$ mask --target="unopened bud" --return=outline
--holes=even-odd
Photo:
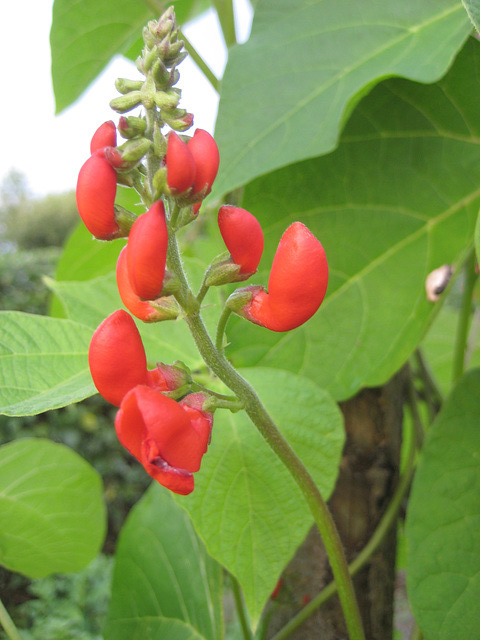
[[[232,260],[227,260],[220,262],[213,265],[208,269],[205,284],[208,286],[218,286],[245,280],[252,274],[241,274],[240,271],[241,267],[233,262]]]
[[[162,314],[164,320],[172,319],[176,319],[180,313],[180,309],[178,304],[173,296],[166,297],[160,297],[149,301],[149,304]]]
[[[154,100],[156,105],[161,109],[170,111],[176,108],[180,100],[179,90],[172,89],[165,91],[157,91],[154,95]]]
[[[126,94],[132,91],[137,91],[141,90],[143,84],[143,80],[131,80],[123,78],[117,78],[115,82],[115,87],[119,93]]]
[[[143,135],[146,129],[146,122],[144,118],[131,116],[127,117],[121,116],[119,120],[118,126],[118,130],[123,138],[130,139],[139,135]]]
[[[121,230],[124,237],[127,237],[133,224],[138,216],[130,211],[124,208],[119,205],[115,204],[114,207],[114,214],[115,220],[118,226]]]
[[[142,100],[142,91],[136,90],[116,98],[110,101],[110,107],[119,113],[124,113],[129,111],[141,104]]]
[[[174,130],[177,131],[185,131],[189,129],[193,124],[194,115],[189,113],[182,109],[175,109],[174,112],[175,113],[169,112],[162,113],[163,121]]]
[[[166,167],[161,167],[154,175],[152,183],[153,188],[156,194],[158,194],[158,199],[164,192],[167,181],[167,171]]]

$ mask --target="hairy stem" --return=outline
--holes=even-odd
[[[268,444],[286,467],[301,490],[319,530],[328,555],[334,577],[338,587],[338,591],[348,630],[351,640],[365,640],[364,632],[359,610],[341,541],[333,519],[315,483],[302,462],[279,431],[253,388],[232,366],[225,357],[214,345],[198,311],[186,314],[185,319],[202,357],[207,365],[219,379],[223,381],[244,404],[245,411]],[[178,278],[184,290],[189,290],[179,254],[176,239],[173,235],[169,241],[169,252],[168,265]]]
[[[477,277],[475,266],[476,259],[475,255],[475,251],[472,247],[467,257],[464,266],[465,277],[463,289],[462,302],[457,327],[454,355],[453,360],[452,383],[455,384],[463,374],[465,363],[465,355],[472,308],[472,300],[474,288]]]
[[[0,599],[0,624],[3,628],[5,632],[10,640],[22,640],[22,639],[14,623]]]
[[[391,527],[395,524],[398,514],[409,488],[415,467],[415,461],[417,441],[412,432],[408,441],[409,447],[407,454],[405,467],[395,492],[383,516],[369,541],[347,568],[353,577],[359,570],[363,568],[380,546]],[[332,581],[275,635],[271,640],[284,640],[292,633],[321,606],[337,593],[337,582]]]

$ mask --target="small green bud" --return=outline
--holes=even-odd
[[[178,90],[171,89],[166,91],[157,91],[154,95],[154,100],[156,105],[161,109],[171,110],[176,108],[179,102],[180,98],[178,94]]]
[[[110,101],[110,107],[119,113],[124,113],[129,111],[141,104],[142,100],[142,91],[133,91],[122,96],[115,98]]]
[[[132,166],[138,163],[150,149],[153,143],[146,138],[141,137],[129,140],[117,149],[121,154],[123,162]]]
[[[154,152],[157,158],[164,158],[167,148],[167,141],[165,137],[162,133],[161,129],[158,123],[156,121],[154,124],[153,140],[154,146]]]
[[[156,171],[153,177],[152,184],[157,200],[164,193],[165,189],[167,176],[167,172],[166,167],[162,167]]]
[[[146,123],[145,119],[141,117],[129,116],[130,117],[121,116],[117,128],[121,136],[126,139],[130,139],[139,135],[143,135],[146,129]]]
[[[115,87],[119,93],[126,94],[132,91],[137,91],[141,89],[143,84],[143,80],[131,80],[123,78],[118,78],[115,82]]]
[[[241,266],[234,263],[230,260],[225,260],[209,267],[205,281],[207,286],[219,286],[235,282],[242,281],[248,278],[250,274],[243,276],[240,273]]]
[[[128,237],[130,230],[138,216],[124,208],[119,205],[115,204],[114,207],[114,212],[115,220],[117,224],[123,233],[123,237]]]
[[[177,302],[171,295],[167,297],[161,297],[154,300],[149,301],[149,304],[163,314],[165,320],[172,319],[176,319],[180,313],[180,309]]]
[[[186,110],[180,109],[176,109],[172,111],[162,112],[162,118],[166,124],[170,126],[173,130],[178,131],[186,131],[192,126],[193,122],[193,114],[187,113]]]

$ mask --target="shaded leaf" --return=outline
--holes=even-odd
[[[214,192],[220,195],[280,167],[329,152],[336,146],[340,130],[355,104],[379,81],[389,76],[402,76],[421,82],[434,82],[443,75],[471,30],[471,25],[459,0],[434,0],[373,3],[369,0],[303,0],[293,3],[289,0],[260,0],[257,4],[250,38],[247,44],[231,49],[223,80],[215,135],[222,159]],[[240,120],[243,126],[241,136],[236,125]]]
[[[0,412],[7,415],[31,415],[79,401],[91,395],[95,392],[88,367],[87,352],[92,333],[91,329],[81,324],[70,321],[9,311],[0,313]]]
[[[175,496],[176,501],[187,509],[210,554],[239,579],[254,625],[258,617],[282,570],[302,541],[312,523],[312,517],[299,489],[289,473],[265,442],[244,412],[234,414],[216,411],[211,445],[202,462],[202,470],[195,476],[196,490],[187,497]],[[241,371],[256,390],[282,433],[306,466],[326,500],[333,489],[344,440],[343,421],[340,411],[328,394],[311,381],[286,372],[264,368]]]
[[[54,572],[66,572],[77,571],[85,567],[97,554],[103,541],[106,525],[106,516],[103,501],[103,489],[100,477],[92,467],[68,447],[42,439],[22,439],[0,447],[0,508],[2,515],[0,526],[0,563],[12,571],[22,573],[32,578],[42,577]]]
[[[117,549],[112,587],[112,597],[106,626],[104,633],[105,640],[129,640],[142,637],[147,628],[156,628],[158,635],[152,637],[171,637],[159,632],[171,618],[183,621],[207,639],[221,639],[223,631],[222,594],[222,568],[207,555],[203,544],[198,537],[186,512],[174,502],[170,494],[155,482],[131,513],[122,531]]]
[[[471,243],[480,202],[480,120],[480,85],[471,82],[478,72],[480,44],[471,37],[447,76],[435,85],[421,85],[399,79],[383,82],[358,106],[346,128],[339,149],[328,156],[290,166],[248,185],[243,204],[261,221],[266,237],[266,248],[257,280],[266,282],[276,244],[287,225],[296,220],[306,223],[323,244],[329,261],[330,279],[326,298],[318,313],[303,327],[286,334],[274,334],[241,320],[229,324],[230,356],[238,366],[259,364],[291,370],[314,379],[340,400],[351,396],[362,386],[382,385],[408,358],[422,338],[435,313],[435,305],[426,299],[424,282],[429,272],[444,264],[459,264]]]
[[[413,484],[406,521],[407,549],[407,582],[409,597],[416,618],[425,638],[473,640],[478,637],[478,603],[480,599],[480,498],[478,490],[480,482],[480,406],[478,400],[480,396],[480,370],[476,369],[463,377],[448,399],[427,435]]]

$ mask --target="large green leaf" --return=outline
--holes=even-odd
[[[398,79],[383,82],[358,106],[346,128],[340,147],[328,156],[293,165],[248,185],[243,204],[259,218],[266,234],[266,250],[260,266],[269,270],[277,241],[288,224],[299,219],[309,226],[325,247],[331,270],[327,297],[318,313],[304,327],[286,334],[274,334],[239,319],[229,326],[230,355],[238,366],[259,364],[287,369],[313,378],[338,399],[352,395],[363,385],[382,385],[406,360],[422,338],[435,312],[435,305],[426,299],[424,282],[428,273],[441,265],[458,263],[472,239],[480,201],[480,85],[471,80],[480,72],[480,44],[471,38],[446,77],[434,85],[421,85]],[[264,270],[257,278],[266,282]]]
[[[88,368],[87,352],[92,333],[91,329],[81,324],[70,321],[9,311],[0,313],[0,413],[8,415],[29,415],[64,406],[81,400],[91,395],[95,391]]]
[[[136,0],[84,0],[73,2],[69,0],[55,0],[53,7],[52,25],[50,37],[52,64],[52,77],[56,103],[56,113],[61,112],[78,98],[116,54],[127,54],[134,59],[141,53],[142,45],[141,37],[142,29],[149,19],[158,17],[149,7],[149,3]],[[196,0],[176,0],[175,5],[177,20],[183,24],[190,16]]]
[[[480,369],[467,373],[453,391],[427,436],[413,485],[407,514],[406,531],[408,548],[407,571],[407,582],[409,597],[416,618],[425,638],[437,640],[475,640],[479,633],[478,604],[480,600],[480,495],[478,489],[480,485],[480,403]]]
[[[215,136],[220,148],[221,164],[213,192],[222,194],[282,166],[327,153],[336,146],[341,126],[357,102],[378,81],[388,76],[402,76],[421,82],[434,82],[443,75],[472,28],[460,0],[389,0],[381,3],[368,0],[298,0],[258,0],[250,39],[246,44],[232,49],[223,79]]]
[[[0,521],[0,564],[13,571],[19,572],[33,578],[42,577],[50,573],[76,571],[84,567],[95,557],[103,541],[106,525],[102,483],[96,471],[77,454],[65,446],[41,439],[23,439],[0,447],[0,510],[2,514]]]
[[[177,619],[187,624],[208,640],[221,640],[223,633],[222,593],[222,569],[207,553],[203,544],[195,532],[190,519],[185,511],[175,503],[167,491],[154,483],[132,512],[122,530],[117,549],[112,587],[112,596],[104,636],[105,640],[131,640],[138,637],[143,639],[146,628],[157,628],[155,638],[171,638],[168,634],[159,630],[170,619]]]
[[[472,22],[476,29],[476,30],[480,32],[480,4],[479,0],[461,0]]]
[[[258,617],[282,570],[305,536],[312,523],[312,518],[301,492],[286,469],[261,437],[244,412],[233,414],[218,410],[215,415],[211,445],[202,462],[202,468],[195,478],[196,490],[187,497],[176,496],[176,500],[188,510],[209,553],[239,579],[254,625]],[[254,387],[281,431],[308,469],[326,500],[333,489],[344,440],[343,420],[340,411],[329,395],[311,381],[286,372],[263,368],[242,371]]]

